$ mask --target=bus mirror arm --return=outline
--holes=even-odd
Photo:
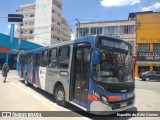
[[[99,57],[99,51],[97,49],[93,51],[93,63],[94,65],[98,63]]]

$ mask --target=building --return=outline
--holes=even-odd
[[[21,34],[21,38],[24,39],[29,40],[33,42],[45,45],[49,45],[60,42],[66,41],[71,39],[71,29],[65,18],[62,17],[62,4],[61,0],[36,0],[36,2],[31,4],[22,5],[20,6],[20,10],[17,10],[16,14],[22,14],[24,17],[23,22],[17,24],[18,27],[17,36],[18,38]]]
[[[135,48],[134,50],[135,46],[136,37],[135,28],[135,20],[118,20],[114,21],[109,21],[97,22],[81,23],[77,24],[78,28],[77,26],[77,37],[83,37],[89,35],[93,35],[97,34],[110,36],[120,38],[132,44],[134,54],[135,52]],[[80,25],[80,29],[79,27]]]
[[[156,71],[160,71],[160,12],[150,12],[152,13],[147,13],[137,14],[136,17],[136,51],[137,55],[136,62],[136,66],[135,71],[136,69],[136,74],[135,74],[137,77],[140,72],[148,71],[152,71],[154,70]]]
[[[1,68],[4,63],[8,63],[10,68],[11,69],[15,69],[16,67],[17,58],[18,50],[18,40],[20,39],[16,38],[13,38],[11,42],[11,37],[7,35],[1,34],[0,32],[0,70]],[[30,42],[25,40],[21,40],[21,45],[20,50],[22,51],[34,49],[42,47],[43,46]]]

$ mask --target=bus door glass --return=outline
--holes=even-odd
[[[89,77],[90,67],[90,47],[78,47],[80,48],[76,48],[74,54],[74,69],[73,67],[74,71],[73,70],[74,78],[74,87],[73,102],[75,102],[80,105],[84,107],[87,107],[88,90]]]
[[[36,53],[34,59],[35,57],[34,61],[35,59],[34,63],[33,72],[34,84],[35,84],[39,86],[40,86],[39,79],[39,71],[40,63],[41,53]]]

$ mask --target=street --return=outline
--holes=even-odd
[[[160,80],[158,81],[154,80],[148,81],[150,82],[146,81],[142,81],[141,79],[137,78],[136,79],[136,89],[150,90],[152,90],[160,93]]]
[[[101,117],[97,116],[91,117],[87,117],[88,115],[87,114],[89,113],[81,112],[71,112],[74,111],[81,110],[76,107],[72,105],[67,106],[69,107],[64,108],[59,106],[55,103],[53,99],[53,95],[49,94],[46,92],[32,86],[27,87],[24,85],[24,81],[20,78],[18,76],[16,71],[10,71],[8,77],[6,84],[2,82],[2,76],[0,76],[0,105],[0,111],[64,111],[63,113],[61,112],[57,112],[56,117],[56,118],[65,119],[65,118],[61,117],[66,114],[67,117],[68,115],[68,119],[97,119],[104,119],[107,117],[107,119],[113,119],[117,120],[122,119],[122,120],[127,119],[131,120],[152,119],[158,120],[160,118],[156,117],[152,117],[154,118],[149,117],[145,118],[146,117],[122,117],[124,118],[119,117],[115,117],[113,118],[109,117],[105,116]],[[157,88],[160,87],[160,82],[148,82],[137,79],[136,82],[136,91],[135,89],[136,96],[136,100],[135,107],[129,110],[130,111],[160,111],[160,90]],[[46,118],[41,118],[33,117],[29,119],[33,119],[31,120],[39,119],[44,119]],[[7,120],[12,118],[10,118],[4,117],[3,120],[5,119]],[[17,117],[16,120],[22,119]],[[52,117],[50,117],[46,119],[52,119]]]

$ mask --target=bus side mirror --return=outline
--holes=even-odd
[[[98,50],[94,50],[93,55],[93,64],[97,64],[99,59],[99,54]]]

